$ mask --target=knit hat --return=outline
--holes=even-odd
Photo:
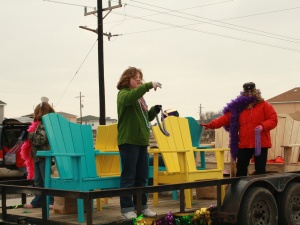
[[[49,99],[46,97],[41,97],[41,102],[47,102],[48,104]]]
[[[177,110],[175,109],[169,109],[164,111],[163,116],[165,118],[169,116],[174,116],[179,117],[179,114]]]
[[[243,86],[243,90],[246,91],[254,91],[256,87],[255,88],[255,83],[251,82],[247,82],[249,83],[245,83]]]

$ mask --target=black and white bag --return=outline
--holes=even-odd
[[[4,157],[4,161],[5,165],[15,165],[16,163],[16,153],[20,150],[22,145],[24,141],[23,140],[24,133],[23,131],[21,135],[18,139],[15,145],[6,153]]]

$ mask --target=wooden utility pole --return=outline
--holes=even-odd
[[[199,123],[201,123],[202,109],[201,103],[199,109],[200,109],[199,114]]]
[[[86,96],[82,96],[80,91],[80,95],[75,98],[78,98],[79,96],[80,102],[80,120],[82,125],[82,110],[83,106],[82,102],[82,98]]]
[[[106,8],[102,8],[102,0],[97,0],[97,10],[95,11],[87,12],[87,11],[86,7],[84,13],[85,16],[95,14],[97,13],[98,17],[97,23],[98,22],[97,30],[95,30],[88,28],[84,26],[79,26],[80,28],[88,30],[97,33],[98,37],[98,61],[99,83],[99,112],[100,110],[99,123],[101,125],[105,125],[106,123],[106,118],[105,99],[105,91],[104,70],[104,60],[103,35],[108,36],[109,41],[112,36],[119,36],[117,35],[112,35],[111,33],[107,34],[108,33],[103,33],[103,20],[111,11],[113,9],[117,8],[122,7],[121,0],[119,0],[119,4],[115,6],[111,6],[111,0],[108,0],[108,5],[110,5]],[[108,12],[103,18],[103,11],[108,11]]]
[[[102,9],[102,0],[97,0],[98,18],[98,62],[99,82],[99,106],[100,114],[99,121],[100,125],[104,125],[106,124],[105,99],[105,93],[104,74],[104,59],[103,40],[103,28]]]

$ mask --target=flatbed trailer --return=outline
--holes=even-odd
[[[216,218],[220,221],[225,223],[243,225],[277,225],[300,225],[300,171],[295,172],[279,173],[243,177],[235,181],[227,191],[223,202],[221,210],[216,212]]]
[[[49,218],[45,207],[47,195],[84,199],[86,204],[86,224],[90,225],[95,224],[105,224],[93,222],[92,199],[98,198],[113,197],[130,194],[135,194],[137,197],[137,214],[141,214],[142,208],[141,197],[143,193],[150,193],[166,191],[179,190],[182,194],[187,189],[211,186],[217,186],[217,198],[215,207],[209,207],[212,224],[264,225],[300,225],[300,171],[285,173],[277,173],[235,178],[228,178],[213,180],[204,180],[193,182],[179,184],[152,186],[139,188],[103,190],[85,192],[69,191],[65,191],[53,189],[39,188],[31,187],[33,181],[16,181],[0,182],[0,189],[2,197],[2,209],[1,214],[2,220],[1,224],[79,224],[53,221]],[[41,218],[32,217],[29,215],[13,216],[8,213],[6,203],[6,194],[38,194],[42,195],[42,213]],[[184,195],[180,195],[179,204],[179,213],[183,213],[192,212],[185,208]],[[221,186],[226,184],[230,185],[226,193],[224,200],[221,199]],[[117,217],[115,222],[109,224],[132,224],[132,221],[120,221]],[[26,202],[25,196],[22,200],[22,204]]]

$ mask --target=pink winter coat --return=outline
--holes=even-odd
[[[268,148],[272,147],[271,139],[270,134],[270,130],[274,129],[277,125],[278,120],[277,118],[277,114],[274,109],[272,105],[265,101],[262,101],[254,106],[253,108],[248,108],[242,111],[239,117],[239,143],[238,148],[255,148],[255,133],[254,131],[257,126],[262,125],[263,129],[261,133],[261,148]],[[212,130],[213,129],[219,128],[223,126],[229,126],[230,124],[231,113],[229,112],[224,115],[210,122]]]

